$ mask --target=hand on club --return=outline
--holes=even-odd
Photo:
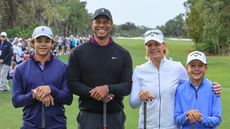
[[[91,97],[99,101],[103,101],[104,98],[108,95],[109,91],[108,90],[108,86],[107,85],[103,85],[101,86],[97,86],[91,90],[89,92]]]
[[[190,123],[199,122],[202,120],[202,114],[197,110],[189,110],[186,114],[186,118]]]
[[[110,93],[106,95],[104,99],[102,99],[102,101],[107,103],[108,102],[112,100],[114,100],[112,99],[116,96],[115,95]]]
[[[47,85],[41,85],[43,86],[39,86],[31,91],[33,91],[32,97],[42,102],[47,103],[47,101],[50,101],[51,105],[53,102],[53,97],[50,95],[51,91],[50,87]]]
[[[156,99],[156,97],[152,95],[151,94],[148,90],[141,90],[139,93],[139,97],[144,101],[146,102],[151,101],[154,99]]]
[[[45,98],[43,98],[41,102],[47,107],[51,105],[54,105],[54,98],[50,95],[46,96]]]

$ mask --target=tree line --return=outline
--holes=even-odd
[[[229,55],[230,53],[230,12],[230,0],[186,0],[188,1],[184,4],[187,10],[186,13],[186,20],[185,20],[188,33],[194,41],[195,43],[195,47],[200,50],[205,51],[212,54],[225,55]]]
[[[86,35],[90,33],[89,22],[93,14],[87,12],[86,6],[87,2],[80,2],[80,0],[5,0],[0,2],[0,31],[7,31],[9,36],[14,37],[16,36],[21,37],[30,37],[33,30],[35,26],[41,25],[45,25],[50,26],[54,30],[55,34],[60,34],[66,36],[73,34]],[[222,55],[229,55],[230,51],[230,12],[230,0],[187,0],[184,4],[186,11],[184,14],[179,14],[172,19],[168,20],[165,24],[160,26],[155,27],[161,29],[166,37],[192,38],[195,43],[195,49],[203,51],[208,53]],[[144,26],[137,26],[131,22],[127,22],[120,25],[114,25],[113,34],[115,36],[120,36],[131,37],[142,36],[146,30],[151,28]]]
[[[8,32],[11,37],[15,36],[30,37],[30,35],[35,26],[41,25],[45,25],[49,26],[58,34],[68,35],[74,33],[79,33],[86,34],[88,30],[88,26],[90,15],[86,9],[86,2],[80,2],[80,0],[4,0],[0,2],[0,29]]]

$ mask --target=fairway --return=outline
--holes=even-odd
[[[213,81],[217,81],[222,84],[223,88],[223,92],[221,96],[222,106],[223,111],[222,116],[222,122],[218,129],[229,129],[230,125],[230,110],[229,112],[230,106],[230,73],[229,75],[230,57],[228,56],[207,56],[208,60],[208,64],[209,68],[207,74],[207,78]],[[1,117],[0,122],[0,129],[19,129],[21,125],[22,121],[21,119],[22,115],[22,108],[15,109],[12,105],[11,100],[11,92],[4,92],[0,94],[0,113]],[[121,45],[128,49],[132,57],[133,63],[133,68],[145,62],[145,54],[144,41],[140,39],[114,39]],[[174,60],[181,61],[184,65],[188,53],[193,50],[193,42],[189,41],[177,40],[166,40],[169,51],[169,56]],[[138,109],[132,109],[129,104],[129,97],[125,97],[124,104],[125,102],[126,124],[126,129],[137,129],[138,121]],[[68,129],[76,129],[77,124],[76,123],[76,118],[78,111],[77,98],[75,95],[73,102],[71,106],[66,106],[66,112]],[[68,56],[61,56],[60,59],[67,63]]]

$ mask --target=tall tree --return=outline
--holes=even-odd
[[[190,35],[194,40],[196,44],[196,48],[209,53],[223,55],[228,55],[230,50],[229,45],[230,47],[230,25],[229,21],[230,19],[229,8],[230,10],[229,0],[188,0],[186,6],[188,11],[187,13],[187,17],[186,21],[188,28],[189,33]]]
[[[0,27],[2,31],[7,31],[9,34],[9,36],[16,36],[29,37],[32,32],[33,28],[38,25],[46,25],[52,27],[55,32],[64,34],[65,35],[73,34],[81,32],[81,33],[86,34],[88,29],[88,24],[90,16],[85,8],[87,2],[80,2],[80,0],[4,0],[0,2]]]
[[[201,41],[202,34],[203,32],[203,28],[202,28],[204,24],[203,19],[203,17],[201,15],[203,7],[202,8],[203,3],[202,5],[202,0],[189,0],[185,3],[185,7],[187,7],[187,15],[186,22],[188,29],[188,34],[192,37],[196,44],[197,43]]]
[[[85,7],[86,7],[86,2],[80,2],[80,0],[68,0],[67,6],[69,7],[69,11],[68,20],[67,19],[68,24],[67,25],[69,29],[69,33],[86,33],[87,30],[85,29],[89,27],[89,22],[90,16],[87,11]]]
[[[165,36],[170,37],[187,37],[187,33],[185,25],[185,22],[183,16],[184,18],[184,14],[180,14],[175,17],[176,18],[171,19],[164,24],[166,25],[156,27],[160,29],[161,29]]]
[[[34,12],[33,5],[34,5],[33,1],[29,0],[3,0],[5,1],[0,1],[0,12],[1,16],[0,21],[0,25],[1,29],[8,32],[9,36],[28,36],[28,30],[30,30],[30,26],[34,26],[32,25],[37,22],[34,19],[34,15],[33,15],[35,11]]]

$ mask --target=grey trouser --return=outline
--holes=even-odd
[[[7,90],[9,90],[9,87],[7,77],[8,71],[9,73],[10,66],[5,64],[1,64],[0,67],[0,91]]]
[[[85,111],[80,111],[77,117],[78,127],[78,129],[103,129],[103,114],[87,112]],[[123,111],[115,113],[107,113],[106,120],[107,118],[106,125],[107,123],[107,128],[105,129],[124,129],[124,126],[126,117]]]

